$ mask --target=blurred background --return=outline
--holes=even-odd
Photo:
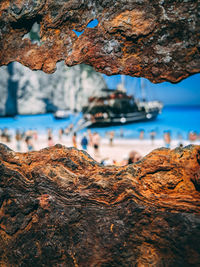
[[[115,75],[110,77],[96,72],[92,67],[85,65],[79,65],[69,68],[65,66],[63,62],[57,63],[57,71],[53,74],[46,74],[40,71],[32,71],[15,61],[7,66],[0,67],[0,130],[1,142],[5,143],[13,149],[22,152],[30,150],[34,150],[60,143],[69,146],[74,146],[81,149],[83,148],[81,143],[84,136],[88,140],[87,150],[93,157],[102,162],[105,158],[110,163],[121,161],[128,158],[131,151],[137,151],[142,157],[155,148],[164,146],[173,148],[177,146],[183,146],[192,143],[198,144],[200,141],[200,93],[199,87],[200,81],[200,74],[193,75],[177,84],[173,84],[166,82],[159,84],[154,84],[143,78],[135,78],[128,76]],[[119,86],[123,87],[123,91],[128,95],[133,97],[135,101],[158,101],[163,104],[162,112],[153,120],[141,121],[118,125],[107,125],[107,127],[94,127],[90,129],[83,127],[77,127],[83,115],[83,107],[88,105],[90,97],[101,97],[103,89],[119,89]],[[99,147],[101,147],[101,153],[93,148],[92,137],[94,133],[99,135]],[[115,156],[118,152],[119,156]]]

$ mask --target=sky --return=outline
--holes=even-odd
[[[141,96],[140,84],[142,84],[145,90],[147,100],[158,100],[162,101],[166,105],[190,106],[200,106],[200,74],[196,74],[187,78],[176,84],[174,84],[167,82],[156,84],[151,83],[149,80],[142,78],[136,78],[128,76],[124,76],[125,83],[125,87],[128,93],[129,94],[133,94],[136,98],[140,98]],[[117,86],[122,80],[121,75],[109,76],[103,75],[109,88],[117,88]]]

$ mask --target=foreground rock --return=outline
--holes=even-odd
[[[105,167],[100,165],[82,151],[57,145],[52,148],[24,154],[16,153],[1,145],[0,152],[0,266],[199,266],[200,260],[200,146],[192,146],[171,151],[167,149],[155,150],[138,163],[123,167]]]
[[[0,65],[6,65],[10,62],[17,61],[34,70],[41,69],[48,73],[54,72],[58,61],[65,60],[66,64],[70,66],[82,63],[92,65],[97,70],[109,75],[119,73],[145,77],[154,82],[170,81],[177,82],[191,75],[200,71],[199,39],[199,0],[187,1],[163,1],[157,0],[153,1],[147,0],[138,1],[110,0],[103,0],[99,1],[91,0],[79,1],[75,0],[63,1],[51,0],[47,1],[41,0],[34,1],[28,0],[1,0],[0,5]],[[87,28],[88,23],[93,20],[97,20],[98,25],[93,28]],[[74,30],[83,33],[78,38]],[[39,35],[36,30],[40,29]],[[26,34],[31,32],[31,36]]]

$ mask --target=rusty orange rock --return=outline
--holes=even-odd
[[[121,167],[109,166],[105,167],[97,163],[85,152],[59,145],[36,152],[24,153],[16,153],[0,144],[0,266],[126,266],[199,266],[200,258],[200,146],[190,146],[173,150],[165,149],[159,149],[152,152],[137,163]]]
[[[38,0],[34,1],[28,0],[2,0],[0,4],[0,65],[6,65],[13,61],[17,61],[34,70],[42,70],[48,73],[54,72],[58,61],[64,60],[68,66],[84,63],[91,65],[97,70],[108,75],[121,74],[147,78],[153,82],[161,82],[166,81],[177,82],[191,75],[200,71],[199,37],[199,0],[187,1],[151,1],[147,0],[139,1],[106,0],[98,1],[93,0],[79,1],[74,0],[64,1],[48,0],[50,1]],[[40,44],[35,44],[25,35],[30,32],[35,22],[41,26],[38,33]],[[88,23],[96,19],[99,24],[93,28],[87,28]],[[73,30],[83,32],[81,36],[77,37]]]

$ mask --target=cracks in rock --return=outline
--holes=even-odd
[[[175,184],[171,186],[166,187],[171,190],[174,190],[177,186],[178,185],[182,182],[183,182],[183,179],[182,179]]]
[[[151,174],[151,175],[161,172],[167,172],[171,170],[172,168],[171,167],[167,168],[161,167],[157,169],[156,170],[147,172],[141,176],[139,177],[139,181],[140,180],[146,176],[147,175]]]

